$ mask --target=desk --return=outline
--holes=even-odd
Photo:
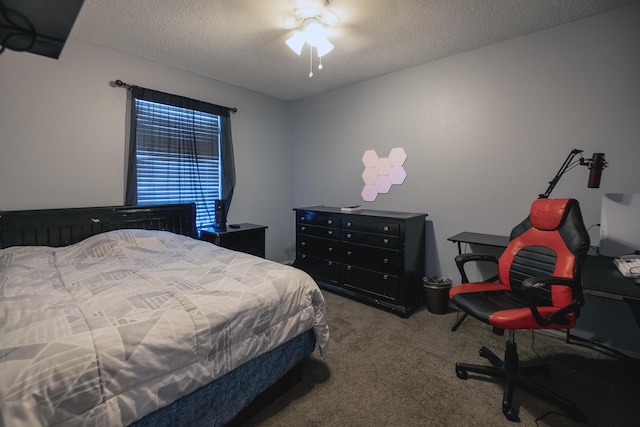
[[[588,255],[585,261],[582,272],[583,280],[583,289],[585,293],[612,299],[625,300],[633,302],[640,303],[640,284],[638,284],[632,279],[624,277],[617,268],[613,262],[614,258],[596,255]],[[462,249],[461,243],[474,244],[502,248],[506,248],[509,242],[509,237],[498,235],[479,233],[463,232],[448,238],[448,240],[457,243],[458,247],[458,252],[460,255]]]

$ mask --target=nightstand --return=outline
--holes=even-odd
[[[265,258],[265,234],[266,226],[246,223],[240,223],[234,228],[229,225],[225,227],[209,227],[200,229],[200,239],[217,245],[226,248]]]

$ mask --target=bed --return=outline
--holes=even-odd
[[[267,400],[275,386],[291,383],[291,372],[298,372],[301,361],[315,350],[326,351],[329,336],[323,296],[312,278],[298,269],[196,240],[194,204],[134,207],[109,207],[0,212],[0,425],[23,426],[125,426],[225,425],[239,421],[256,402]]]

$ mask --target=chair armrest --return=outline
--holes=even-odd
[[[525,279],[522,283],[522,287],[533,316],[537,323],[544,327],[554,323],[567,326],[570,322],[564,317],[568,314],[574,312],[579,312],[580,308],[584,305],[584,300],[580,298],[575,297],[575,295],[581,295],[580,289],[581,283],[577,280],[553,276],[540,276]],[[534,301],[534,290],[540,287],[546,286],[550,284],[554,285],[569,286],[574,290],[573,294],[574,298],[570,304],[557,310],[546,317],[541,316]]]
[[[455,257],[455,262],[460,273],[462,278],[462,283],[468,283],[469,281],[464,268],[465,264],[469,262],[476,261],[485,261],[492,262],[496,264],[498,263],[498,259],[496,255],[477,253],[464,253],[466,254],[461,254]],[[492,281],[496,279],[493,278],[487,281]]]

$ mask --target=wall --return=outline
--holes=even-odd
[[[59,61],[31,54],[6,51],[0,56],[0,210],[119,205],[124,202],[125,145],[127,91],[108,85],[115,79],[138,85],[240,109],[231,117],[237,177],[237,186],[227,222],[249,222],[267,225],[267,257],[276,260],[288,259],[282,243],[290,240],[292,235],[287,214],[290,205],[291,156],[289,104],[259,94],[77,40],[72,39],[66,44]]]
[[[426,212],[433,228],[434,241],[429,246],[428,274],[441,274],[459,280],[453,260],[458,248],[446,239],[462,230],[507,235],[511,228],[527,216],[530,204],[547,186],[573,148],[583,149],[587,159],[595,152],[604,152],[610,165],[603,173],[601,189],[587,189],[588,168],[580,166],[564,175],[551,196],[578,198],[593,241],[597,245],[601,194],[607,192],[640,192],[640,64],[640,4],[624,8],[356,84],[296,102],[292,111],[293,159],[293,204],[297,207],[313,205],[342,206],[362,203],[366,208]],[[373,202],[363,203],[361,198],[363,165],[360,160],[365,150],[373,149],[384,158],[393,147],[403,147],[408,156],[404,166],[408,176],[402,186],[393,186],[388,194],[382,194]]]

